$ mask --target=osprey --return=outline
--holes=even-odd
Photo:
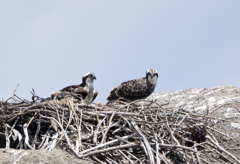
[[[86,73],[82,78],[82,83],[79,85],[74,85],[68,86],[62,89],[58,92],[55,92],[51,95],[52,99],[55,98],[59,99],[63,98],[63,97],[68,95],[76,97],[88,102],[92,102],[96,97],[98,94],[99,93],[95,90],[94,89],[94,80],[96,80],[96,77],[94,73]]]
[[[153,93],[157,83],[158,74],[157,70],[149,69],[146,72],[146,77],[141,78],[128,81],[122,83],[117,87],[113,88],[110,92],[110,94],[107,100],[114,100],[133,101],[139,99],[143,99],[148,97],[151,93]]]

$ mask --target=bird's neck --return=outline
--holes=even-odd
[[[89,92],[93,92],[94,88],[94,84],[92,80],[86,80],[86,88]]]
[[[84,100],[88,102],[92,102],[94,95],[94,86],[93,81],[91,82],[87,81],[86,84],[86,86],[84,87],[87,91],[88,93]]]

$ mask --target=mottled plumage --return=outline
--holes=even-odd
[[[112,89],[108,98],[106,99],[109,100],[120,100],[127,101],[125,100],[132,101],[139,99],[143,99],[147,97],[151,94],[153,93],[157,83],[158,74],[156,70],[150,69],[146,71],[146,77],[145,77],[138,79],[130,80],[122,83],[119,86]]]
[[[62,89],[58,92],[55,92],[51,95],[53,99],[54,98],[60,99],[66,96],[73,96],[79,99],[82,99],[86,101],[91,102],[95,99],[98,94],[99,93],[95,90],[94,89],[94,79],[96,79],[96,76],[93,74],[95,73],[88,73],[82,77],[82,83],[79,85],[74,85],[68,86]]]

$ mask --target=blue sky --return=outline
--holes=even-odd
[[[100,93],[95,101],[106,103],[106,99],[111,89],[124,81],[145,76],[145,71],[150,68],[157,69],[159,73],[159,79],[154,93],[174,91],[191,88],[207,88],[224,85],[233,85],[240,86],[240,77],[238,73],[240,57],[240,9],[240,0],[211,0],[191,1],[193,0],[169,1],[164,0],[154,1],[135,0],[131,1],[123,0],[119,1],[107,0],[98,1],[94,0],[75,0],[65,1],[53,0],[33,1],[29,0],[21,1],[0,1],[0,97],[5,100],[11,96],[18,83],[19,85],[16,94],[23,99],[31,99],[30,89],[34,88],[38,96],[47,97],[54,91],[59,90],[68,85],[80,84],[82,76],[88,72],[94,72],[97,77],[95,88]]]

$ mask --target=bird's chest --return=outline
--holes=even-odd
[[[150,93],[152,93],[154,91],[155,87],[153,84],[147,83],[147,87],[146,91]]]
[[[84,100],[87,101],[91,102],[94,96],[93,90],[95,89],[92,87],[87,87],[84,89],[86,89],[88,94],[87,95]]]

